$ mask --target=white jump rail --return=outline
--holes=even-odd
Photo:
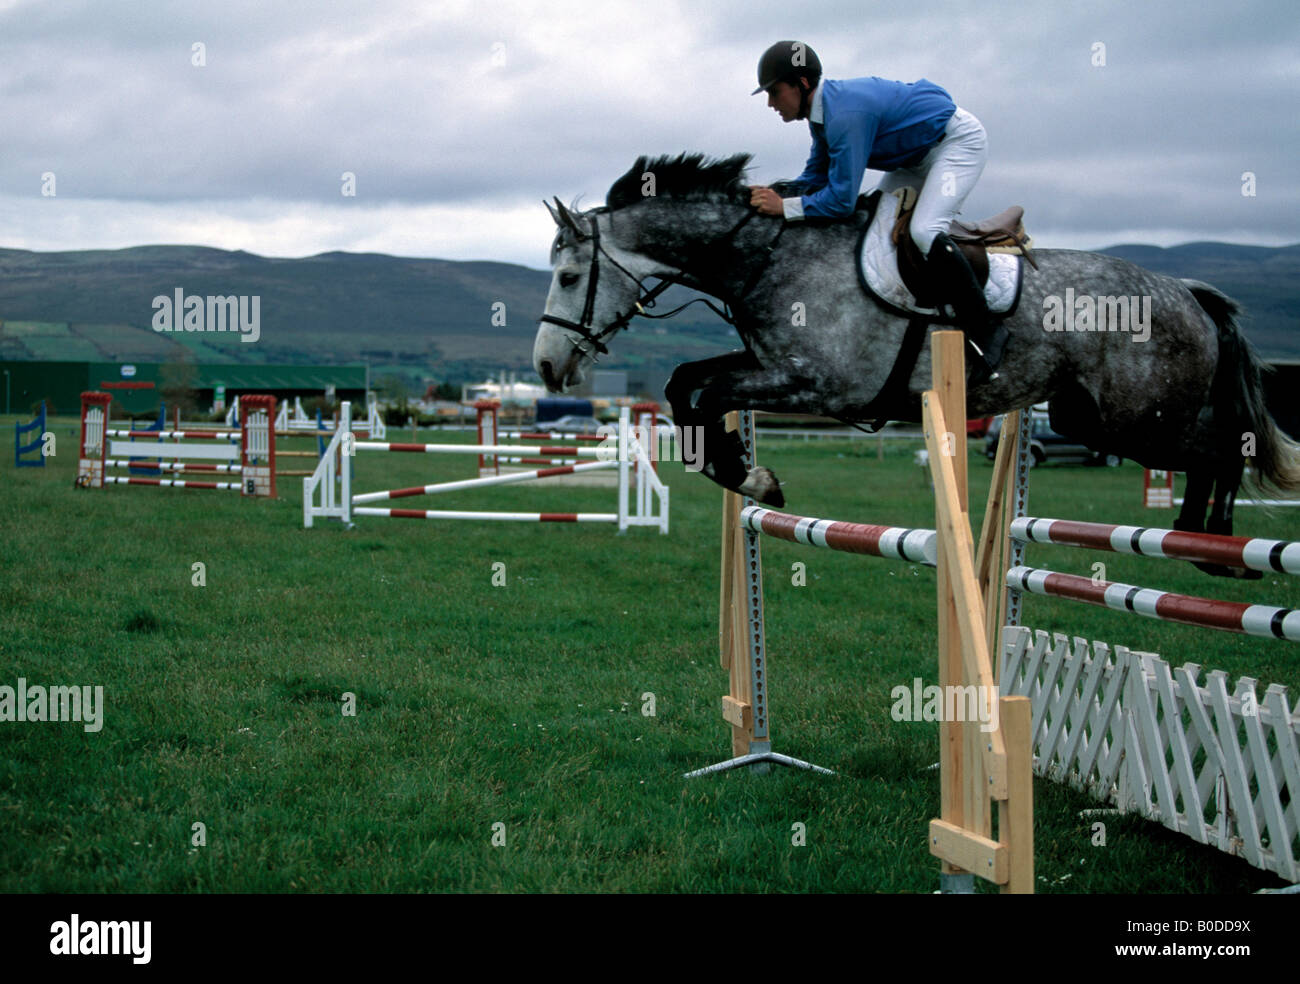
[[[443,520],[475,520],[558,523],[615,523],[620,533],[633,526],[657,526],[661,533],[668,533],[668,488],[661,482],[630,423],[628,409],[623,409],[617,435],[598,439],[606,443],[600,447],[481,444],[425,444],[357,440],[351,429],[351,405],[344,401],[337,430],[313,474],[304,480],[303,494],[304,528],[311,528],[317,518],[335,518],[350,527],[354,516]],[[550,477],[613,469],[618,472],[617,513],[543,512],[493,512],[383,508],[367,505],[379,501],[534,481]],[[588,462],[359,494],[352,493],[352,469],[341,460],[361,452],[537,456],[548,462],[558,455],[568,456],[565,460],[598,459]]]

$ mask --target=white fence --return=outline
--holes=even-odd
[[[1189,663],[1175,669],[1156,655],[1021,627],[1006,626],[1000,679],[1002,696],[1030,696],[1035,774],[1074,787],[1124,813],[1134,813],[1296,883],[1300,877],[1300,710],[1290,705],[1286,686],[1269,685],[1260,699],[1256,680],[1243,676],[1230,691],[1224,671],[1210,671],[1200,684],[1201,666]]]

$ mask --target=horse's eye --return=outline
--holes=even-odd
[[[578,274],[570,273],[562,273],[560,276],[560,285],[564,288],[568,288],[577,284],[580,278]]]

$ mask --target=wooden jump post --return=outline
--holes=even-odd
[[[972,539],[968,505],[964,341],[962,332],[942,331],[931,334],[933,388],[923,395],[923,426],[935,491],[938,541],[938,599],[939,683],[942,688],[976,686],[978,693],[994,695],[998,690],[991,654],[998,652],[1001,584],[1001,553],[1007,548],[1006,513],[1011,451],[999,451],[977,554]],[[998,697],[998,726],[991,732],[982,732],[975,722],[944,721],[940,723],[941,817],[930,824],[930,851],[941,860],[941,887],[948,892],[971,891],[974,874],[998,885],[1002,892],[1033,893],[1031,703],[1027,697]],[[997,803],[997,840],[993,839],[991,803]]]
[[[923,396],[925,435],[936,496],[936,530],[914,530],[793,517],[761,508],[733,492],[724,493],[720,613],[720,660],[730,675],[730,693],[722,699],[723,718],[731,725],[733,759],[687,774],[696,776],[744,765],[765,769],[774,763],[826,773],[830,770],[773,752],[769,725],[767,656],[764,645],[760,534],[825,548],[936,565],[938,574],[938,641],[940,686],[984,688],[973,691],[998,700],[998,723],[992,732],[982,732],[979,721],[952,721],[941,724],[941,816],[929,825],[930,852],[942,861],[941,888],[946,892],[973,891],[973,874],[997,884],[1003,892],[1033,892],[1033,844],[1029,698],[999,696],[990,653],[998,651],[998,630],[1005,597],[1002,587],[1003,555],[1012,545],[1006,534],[1011,451],[1000,450],[978,555],[974,551],[967,504],[963,335],[945,330],[931,335],[934,387]],[[751,414],[731,415],[752,466],[755,455]],[[996,840],[990,803],[997,803]]]

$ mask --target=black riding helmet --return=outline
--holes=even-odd
[[[768,48],[761,57],[758,66],[758,86],[751,95],[769,90],[774,83],[783,81],[795,84],[798,77],[807,77],[814,87],[823,73],[820,61],[814,50],[804,43],[795,41],[779,41]]]

